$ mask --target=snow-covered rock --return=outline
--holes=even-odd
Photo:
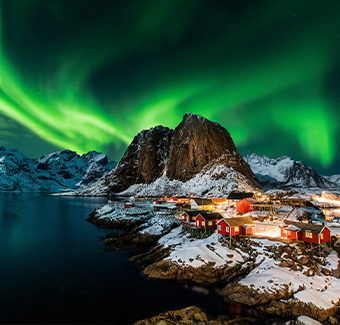
[[[296,161],[289,157],[283,156],[276,159],[272,159],[265,156],[261,157],[253,153],[242,158],[249,164],[252,170],[257,177],[266,187],[271,188],[275,187],[278,188],[288,188],[292,187],[307,188],[336,188],[337,184],[333,182],[333,178],[331,177],[327,178],[319,175],[312,167],[306,165],[301,161]]]
[[[0,191],[37,192],[54,192],[79,188],[84,188],[94,183],[117,165],[115,162],[108,162],[108,157],[98,152],[92,151],[80,156],[75,152],[68,150],[61,151],[42,156],[41,158],[35,159],[23,156],[17,149],[8,149],[2,146],[0,149]]]

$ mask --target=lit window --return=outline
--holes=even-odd
[[[283,233],[286,234],[287,232],[285,228],[283,228]]]
[[[320,239],[323,240],[323,233],[320,234]]]
[[[312,233],[307,231],[305,233],[305,237],[308,238],[312,238]]]
[[[202,221],[202,226],[205,226],[205,221]]]
[[[197,219],[196,224],[199,225],[199,221]]]
[[[208,221],[208,225],[211,226],[212,226],[212,221]]]
[[[221,230],[221,225],[218,225],[218,230]]]
[[[235,232],[238,232],[239,230],[239,226],[236,226],[235,228]]]

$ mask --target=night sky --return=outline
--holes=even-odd
[[[339,143],[340,89],[340,1],[320,0],[277,1],[269,0],[248,1],[224,0],[133,0],[0,0],[0,145],[17,148],[24,154],[33,157],[63,149],[76,150],[79,154],[92,150],[101,151],[118,162],[133,137],[140,131],[160,124],[172,128],[177,126],[186,112],[196,113],[219,123],[229,131],[241,155],[253,152],[273,158],[286,155],[312,166],[321,174],[340,174]]]

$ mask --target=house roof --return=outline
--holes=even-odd
[[[244,193],[232,192],[228,195],[227,199],[231,200],[232,199],[241,199],[239,200],[246,198],[251,198],[253,197],[253,193]]]
[[[221,214],[217,212],[211,212],[203,211],[202,213],[202,210],[199,214],[206,220],[212,220],[221,219],[223,218]]]
[[[214,205],[214,202],[210,199],[194,198],[193,199],[196,203],[198,205]]]
[[[235,217],[231,218],[225,218],[220,221],[221,222],[222,220],[226,222],[229,226],[241,226],[246,225],[255,224],[253,220],[249,217]]]
[[[290,225],[285,229],[291,231],[296,231],[297,232],[302,230],[300,228],[293,225]]]
[[[186,211],[182,214],[186,213],[188,216],[198,216],[196,215],[201,214],[207,211],[203,210],[192,210],[190,211]]]
[[[303,231],[307,231],[318,234],[322,232],[323,228],[325,228],[329,229],[327,226],[323,225],[318,225],[314,224],[306,223],[291,221],[286,220],[285,222],[287,225],[291,225],[295,226],[299,228]]]

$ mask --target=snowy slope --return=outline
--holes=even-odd
[[[337,186],[333,181],[317,174],[313,168],[305,165],[302,161],[296,161],[289,157],[283,156],[276,159],[272,159],[265,156],[261,157],[253,153],[242,158],[249,164],[252,170],[257,177],[265,186],[269,188],[305,187],[312,188],[310,187],[329,188],[336,188]]]
[[[177,180],[170,180],[165,174],[152,183],[150,184],[137,184],[133,185],[119,195],[136,196],[148,196],[171,195],[177,194],[180,195],[186,195],[193,194],[197,196],[208,197],[223,197],[233,191],[242,192],[251,192],[256,189],[255,185],[245,176],[231,168],[229,168],[222,164],[210,163],[203,170],[190,180],[184,182]]]
[[[0,150],[0,191],[38,192],[53,192],[67,189],[84,188],[95,182],[113,168],[117,164],[114,162],[109,162],[106,156],[98,152],[92,151],[81,156],[70,150],[66,150],[46,155],[38,159],[29,158],[24,156],[16,149],[8,149],[2,146]]]

